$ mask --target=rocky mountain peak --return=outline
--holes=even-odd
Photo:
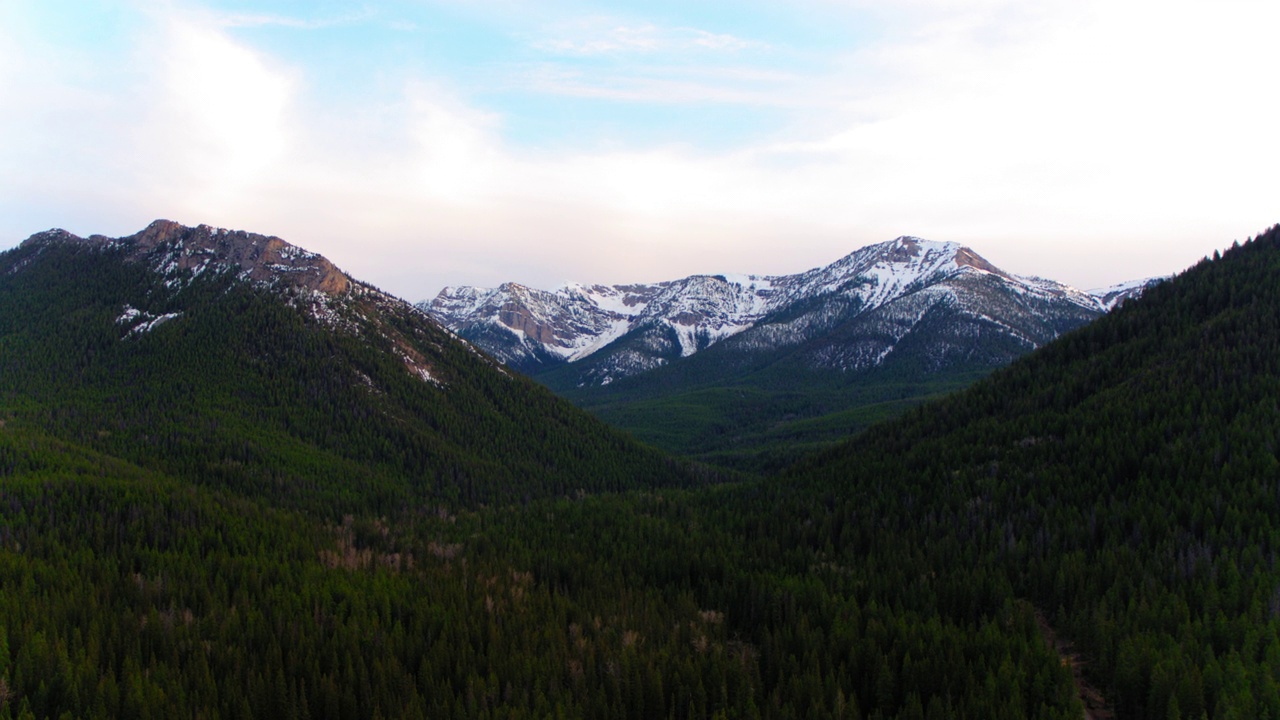
[[[203,274],[224,276],[227,280],[270,290],[280,301],[335,331],[360,337],[367,342],[381,345],[401,360],[409,373],[434,386],[445,386],[434,358],[445,337],[436,321],[408,303],[367,284],[355,281],[323,256],[294,245],[278,237],[202,225],[192,227],[161,218],[134,235],[115,238],[95,234],[85,238],[57,228],[32,235],[21,246],[36,250],[14,267],[17,271],[53,245],[78,245],[111,256],[110,261],[142,264],[156,275],[156,284],[143,300],[133,299],[122,306],[115,322],[127,338],[137,337],[183,316],[183,293]],[[371,382],[363,370],[356,378],[367,385]]]
[[[82,238],[58,228],[31,236],[23,243],[72,242],[95,246],[124,248],[131,259],[147,262],[160,273],[170,275],[187,271],[198,274],[212,268],[236,272],[246,279],[256,282],[318,292],[337,297],[347,294],[352,288],[351,279],[323,256],[304,250],[277,237],[201,225],[190,227],[168,220],[161,219],[153,222],[140,232],[130,236],[115,238],[98,235]]]
[[[33,234],[21,243],[20,247],[58,242],[72,242],[83,241],[83,239],[61,228],[52,228],[52,229]]]
[[[850,254],[846,259],[852,260],[856,258],[863,263],[878,263],[906,265],[936,264],[940,262],[953,261],[957,267],[969,267],[998,274],[1005,274],[970,248],[954,242],[944,242],[929,240],[914,236],[904,235],[889,241],[867,246]]]
[[[902,236],[892,241],[868,247],[874,260],[880,263],[927,268],[933,271],[949,272],[965,268],[969,268],[1007,277],[1012,277],[992,264],[969,247],[957,243],[932,241],[913,236]]]
[[[900,262],[909,262],[921,255],[921,244],[929,243],[920,238],[912,236],[901,236],[890,242],[884,244],[881,256],[886,260]]]

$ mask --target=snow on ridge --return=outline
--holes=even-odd
[[[232,233],[232,231],[226,228],[208,225],[209,224],[199,224],[196,228],[197,230],[202,231],[212,236],[224,236]]]
[[[687,325],[676,323],[668,323],[671,328],[675,331],[680,349],[680,357],[688,357],[695,353],[698,349],[698,327],[695,325]]]
[[[312,260],[321,257],[318,253],[311,252],[297,246],[291,244],[287,244],[280,249],[279,253],[282,258],[289,260]]]
[[[175,312],[158,316],[131,329],[129,333],[131,335],[145,333],[150,331],[164,323],[177,318],[181,316],[182,312]]]
[[[1083,291],[1090,295],[1097,296],[1103,296],[1111,294],[1131,291],[1145,288],[1158,282],[1169,278],[1167,276],[1158,276],[1154,277],[1127,281],[1100,288],[1095,288]]]
[[[621,291],[617,286],[603,288],[599,286],[594,286],[588,290],[584,290],[584,296],[603,311],[615,313],[619,315],[633,317],[639,315],[648,306],[648,302],[639,299],[636,295]],[[629,299],[634,301],[630,304],[626,303]]]
[[[1167,280],[1171,276],[1159,276],[1149,278],[1118,283],[1107,287],[1093,289],[1086,291],[1089,296],[1093,297],[1104,310],[1109,311],[1129,300],[1139,296],[1153,286]]]
[[[1086,309],[1101,311],[1105,311],[1109,309],[1093,295],[1066,284],[1049,279],[1036,276],[1023,276],[1011,275],[1006,278],[1006,285],[1012,290],[1020,295],[1031,296],[1044,300],[1062,299]]]
[[[443,289],[439,292],[435,300],[430,303],[425,302],[419,303],[419,307],[425,307],[436,313],[438,308],[448,315],[474,315],[497,290],[479,288],[472,286],[450,286]]]

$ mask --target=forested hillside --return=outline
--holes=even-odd
[[[1083,712],[1071,671],[1047,636],[1074,643],[1086,679],[1121,718],[1280,717],[1280,571],[1274,566],[1280,499],[1280,231],[1275,230],[1187,273],[948,399],[921,407],[779,477],[715,484],[607,434],[582,447],[565,429],[597,426],[543,393],[506,400],[500,390],[455,392],[473,372],[479,388],[520,386],[467,351],[418,349],[438,384],[406,371],[404,359],[376,340],[345,339],[265,288],[214,275],[167,295],[143,266],[77,246],[0,255],[0,717],[535,718],[1079,718]],[[412,472],[414,462],[466,471],[458,485],[446,473]],[[141,316],[173,319],[135,334]],[[352,357],[377,391],[348,373]],[[125,303],[141,314],[118,324]]]
[[[473,505],[574,492],[696,482],[691,472],[584,415],[533,383],[490,363],[407,304],[352,281],[345,292],[329,294],[292,284],[294,277],[281,271],[275,285],[247,280],[241,272],[188,270],[165,274],[172,255],[201,241],[212,245],[208,229],[173,226],[155,248],[137,258],[150,230],[118,241],[38,238],[0,258],[0,401],[21,408],[19,418],[59,436],[171,475],[333,515],[359,511],[387,512],[406,504],[447,500]],[[245,236],[234,250],[261,237]]]
[[[1119,718],[1280,718],[1280,469],[1280,231],[1275,229],[1150,291],[1143,297],[956,396],[914,411],[901,421],[879,427],[770,486],[787,513],[813,511],[813,493],[826,494],[805,544],[839,548],[847,558],[879,557],[897,546],[903,561],[957,576],[994,574],[1015,595],[1035,603],[1084,656],[1087,675],[1106,690]]]
[[[919,590],[915,567],[868,561],[849,567],[792,541],[785,528],[804,517],[783,518],[736,491],[588,496],[477,511],[411,510],[388,516],[354,516],[331,522],[161,476],[36,433],[10,429],[4,436],[3,525],[0,536],[0,717],[393,717],[792,718],[1079,717],[1068,676],[1037,631],[1032,609],[981,580],[967,614],[942,615]]]

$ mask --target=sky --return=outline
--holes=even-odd
[[[0,0],[0,250],[53,226],[79,234],[129,235],[158,218],[272,234],[326,256],[354,276],[412,301],[429,299],[446,285],[652,282],[701,273],[789,274],[830,263],[860,247],[906,235],[966,244],[1004,270],[1053,278],[1084,289],[1176,271],[1280,221],[1280,66],[1271,50],[1280,14],[1275,0],[785,0],[597,2],[554,0]]]

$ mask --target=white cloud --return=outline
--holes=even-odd
[[[1280,139],[1264,127],[1278,106],[1268,91],[1267,33],[1280,10],[1254,3],[1161,5],[1158,12],[1140,3],[1039,3],[1033,15],[1005,3],[910,3],[885,40],[852,55],[837,78],[849,88],[840,111],[807,123],[769,147],[757,148],[760,163],[771,160],[798,171],[794,178],[814,193],[794,206],[841,219],[853,232],[878,226],[967,242],[1016,271],[1052,274],[1082,284],[1100,284],[1135,274],[1175,271],[1212,248],[1280,219],[1280,183],[1261,169],[1280,158]]]
[[[509,162],[503,157],[497,135],[498,118],[469,108],[439,88],[420,82],[410,82],[406,89],[408,117],[407,130],[415,145],[408,157],[422,191],[433,197],[458,202],[473,202],[486,195],[489,184],[510,171]]]
[[[646,54],[697,51],[736,51],[767,48],[766,43],[690,27],[663,27],[649,23],[625,23],[609,18],[593,17],[579,19],[548,30],[545,34],[549,36],[531,43],[535,49],[558,55],[585,56],[637,53]]]
[[[47,44],[34,34],[15,50],[24,69],[17,81],[5,85],[0,110],[0,135],[24,141],[0,145],[2,214],[12,218],[40,215],[39,228],[57,222],[88,233],[134,231],[156,216],[193,217],[229,216],[237,205],[253,195],[286,158],[296,131],[290,116],[296,82],[293,72],[265,56],[231,40],[205,17],[186,14],[166,6],[154,6],[146,16],[132,16],[124,28],[137,37],[126,54],[102,48]],[[12,228],[8,221],[2,232],[31,232],[32,227]],[[102,225],[76,225],[95,216]]]
[[[824,87],[787,73],[753,71],[749,68],[691,68],[671,65],[636,68],[595,70],[544,63],[519,70],[523,88],[543,94],[639,103],[691,105],[702,104],[726,104],[775,108],[812,109],[824,105],[830,109],[838,95],[826,95]]]
[[[285,158],[295,132],[290,115],[297,82],[291,70],[275,65],[271,59],[231,40],[219,30],[176,14],[162,20],[165,41],[156,50],[155,66],[163,71],[155,80],[165,101],[153,104],[152,133],[148,142],[162,145],[190,193],[229,201],[252,191],[257,180]]]
[[[214,16],[216,25],[229,28],[283,27],[306,30],[320,29],[349,24],[372,17],[372,13],[367,10],[359,13],[337,17],[318,19],[312,19],[270,14],[250,13],[230,13]]]
[[[1041,3],[1033,11],[1005,2],[972,3],[916,3],[888,25],[896,30],[885,40],[856,52],[831,76],[758,94],[816,113],[770,143],[716,156],[666,148],[585,156],[563,161],[556,171],[569,194],[591,207],[611,207],[631,230],[652,232],[651,245],[683,248],[681,272],[705,269],[717,254],[747,265],[727,268],[769,272],[797,248],[769,250],[763,237],[808,237],[807,247],[829,247],[825,255],[809,254],[814,265],[861,244],[909,232],[968,243],[1014,271],[1051,275],[1083,285],[1098,285],[1134,276],[1176,271],[1208,252],[1280,219],[1280,183],[1269,169],[1280,159],[1280,136],[1266,128],[1278,107],[1269,90],[1268,38],[1280,10],[1256,3],[1163,3],[1157,13],[1143,3]],[[548,76],[538,85],[543,91],[646,102],[752,102],[754,93],[704,87],[681,78]],[[753,246],[750,254],[735,252],[739,240]]]

